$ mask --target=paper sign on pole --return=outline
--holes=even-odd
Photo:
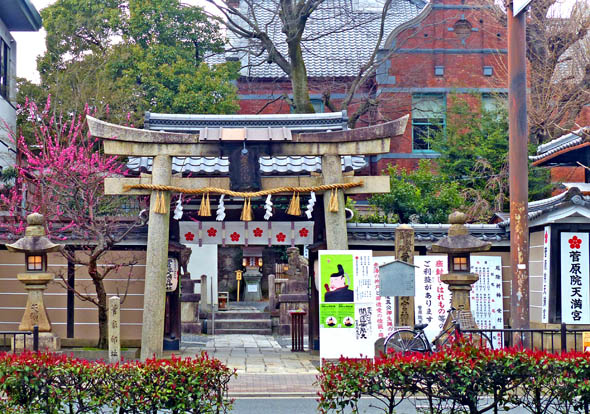
[[[355,358],[363,357],[372,358],[374,354],[374,343],[375,337],[374,326],[376,293],[373,269],[372,251],[331,250],[319,252],[319,263],[320,293],[319,297],[320,319],[320,359],[333,359],[341,356]]]

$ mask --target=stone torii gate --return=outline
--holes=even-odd
[[[185,178],[172,176],[172,157],[217,157],[228,154],[224,150],[224,145],[237,144],[255,144],[258,155],[287,156],[322,156],[322,176],[282,177],[261,177],[261,190],[268,190],[280,187],[310,187],[330,184],[359,182],[359,177],[342,176],[341,155],[372,155],[389,153],[391,137],[403,135],[408,119],[407,115],[394,121],[370,127],[330,132],[293,134],[285,128],[204,128],[197,134],[171,133],[130,128],[105,122],[91,117],[87,117],[91,135],[104,140],[104,150],[106,154],[126,156],[153,157],[151,177],[129,178],[110,178],[105,181],[105,193],[112,195],[151,195],[146,260],[141,356],[142,360],[162,354],[164,326],[165,296],[165,280],[167,268],[170,209],[170,191],[163,191],[140,189],[124,190],[129,186],[140,184],[181,187],[185,189],[197,189],[207,187],[230,189],[230,177]],[[339,210],[333,213],[324,207],[325,232],[327,249],[348,249],[347,231],[344,207],[344,194],[368,194],[389,192],[389,176],[363,176],[361,185],[337,191]],[[324,205],[328,207],[331,191],[324,191]],[[157,212],[156,204],[168,205],[165,212]]]

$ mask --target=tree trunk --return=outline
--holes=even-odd
[[[315,111],[309,96],[308,81],[305,63],[303,59],[300,40],[296,40],[288,44],[289,54],[291,65],[291,74],[290,78],[293,92],[293,112],[298,114],[309,113],[314,113]]]
[[[96,259],[90,259],[88,266],[89,274],[94,284],[97,296],[98,308],[99,340],[98,341],[97,348],[102,349],[108,349],[108,317],[107,296],[103,281],[97,269],[97,263]]]

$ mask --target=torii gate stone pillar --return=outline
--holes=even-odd
[[[323,194],[324,202],[324,208],[325,230],[326,242],[328,250],[348,250],[348,245],[345,212],[344,208],[339,208],[337,212],[330,212],[327,207],[330,201],[331,193],[327,191]],[[332,154],[322,155],[322,175],[324,184],[332,184],[342,182],[342,175],[341,156]],[[344,195],[343,191],[338,190],[337,198],[339,206],[344,206]]]
[[[327,184],[340,184],[346,187],[336,187],[324,192],[325,232],[328,249],[348,249],[347,232],[344,208],[344,194],[368,194],[389,192],[389,176],[344,177],[342,173],[341,155],[370,155],[388,153],[391,138],[403,135],[408,121],[408,115],[397,120],[375,126],[342,131],[292,134],[287,128],[256,128],[252,129],[234,128],[206,128],[199,130],[199,134],[174,133],[136,129],[107,123],[87,116],[91,135],[104,140],[104,153],[114,155],[145,157],[153,157],[152,177],[128,178],[109,178],[105,180],[105,194],[151,195],[150,206],[145,280],[141,360],[162,355],[165,311],[165,280],[167,267],[170,206],[170,191],[184,191],[211,188],[230,190],[230,179],[226,177],[187,178],[189,177],[171,177],[172,157],[216,157],[227,155],[228,143],[239,141],[257,143],[260,155],[283,156],[322,156],[322,177],[309,176],[291,177],[261,177],[262,190],[276,190],[273,194],[292,195],[288,192],[279,193],[279,188],[315,188]],[[332,190],[336,192],[338,208],[329,208]],[[155,185],[169,187],[153,189]],[[140,185],[144,188],[128,188]]]
[[[169,230],[170,211],[168,207],[165,213],[155,213],[155,206],[158,201],[158,191],[152,191],[150,199],[150,205],[147,248],[146,253],[146,264],[144,294],[144,310],[149,310],[143,312],[141,359],[145,360],[155,355],[161,355],[163,348],[163,339],[164,333],[163,324],[165,317],[165,303],[166,279],[168,260]],[[153,158],[152,175],[152,184],[163,185],[170,185],[171,178],[172,158],[167,155],[158,155]],[[161,192],[166,205],[170,206],[170,192]]]

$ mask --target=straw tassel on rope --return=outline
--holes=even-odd
[[[336,189],[332,189],[331,192],[329,203],[329,211],[333,213],[339,212],[338,211],[339,207],[338,202],[338,190]]]
[[[245,221],[252,221],[253,219],[253,215],[252,211],[250,198],[246,198],[244,202],[244,204],[240,220]]]
[[[156,201],[154,205],[154,212],[158,214],[166,214],[167,212],[167,208],[166,204],[164,191],[158,191],[156,195]]]
[[[295,216],[299,216],[301,215],[300,204],[300,197],[298,192],[294,192],[289,206],[286,212],[287,214]]]
[[[198,213],[201,216],[211,216],[209,193],[206,193],[202,198],[200,207]]]

